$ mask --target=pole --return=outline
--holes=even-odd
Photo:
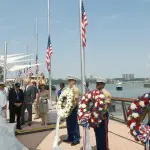
[[[7,42],[5,41],[4,55],[4,78],[3,76],[4,80],[4,83],[6,83],[7,69]]]
[[[82,24],[81,26],[82,18],[82,0],[79,0],[79,7],[80,11],[79,9],[80,15],[80,49],[81,65],[81,81],[82,95],[85,94],[85,85],[84,87],[85,79],[85,52],[83,47],[82,38]],[[90,139],[89,129],[87,127],[83,127],[83,150],[91,150]]]
[[[36,50],[36,55],[37,59],[36,57],[37,60],[36,60],[38,64],[38,58],[39,60],[38,55],[38,18],[36,18],[36,48],[37,52]],[[38,77],[39,71],[38,66],[36,66],[37,68],[37,79],[38,81]]]
[[[52,87],[51,84],[52,86],[51,79],[52,81],[51,76],[51,69],[49,72],[49,88],[50,102],[50,107],[52,110],[52,96],[51,87]],[[50,0],[48,0],[48,37],[50,34]],[[50,70],[51,68],[51,56],[50,58]]]
[[[83,48],[84,60],[84,69],[85,81],[86,83],[86,75],[85,64],[86,64],[85,59],[85,48]]]
[[[29,51],[28,44],[26,48],[27,54],[28,55],[29,55]],[[29,74],[29,67],[27,69],[28,72],[27,73],[28,79],[30,75]],[[27,56],[28,58],[27,57],[28,63],[27,64],[29,65],[29,56]]]
[[[82,28],[81,24],[82,20],[82,0],[79,0],[79,7],[80,11],[79,9],[80,15],[80,50],[81,64],[81,84],[82,94],[86,93],[85,92],[84,81],[85,83],[85,71],[84,67],[85,69],[84,62],[84,51],[82,41]]]

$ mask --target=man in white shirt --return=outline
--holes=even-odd
[[[4,82],[0,82],[0,116],[3,116],[1,117],[6,118],[6,112],[7,100],[6,93],[4,89],[4,85],[5,87]]]

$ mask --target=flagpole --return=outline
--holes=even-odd
[[[52,80],[51,77],[51,69],[49,72],[49,89],[50,103],[50,110],[52,107],[52,98],[51,85],[52,84],[51,81]],[[48,37],[50,34],[50,0],[48,0]],[[51,55],[50,57],[50,70],[51,68]]]
[[[85,84],[84,86],[85,80],[85,50],[83,46],[82,37],[82,23],[81,25],[82,21],[82,0],[79,0],[79,4],[80,8],[79,6],[80,11],[79,9],[80,15],[80,53],[81,57],[80,55],[81,59],[81,83],[82,91],[82,95],[85,94]],[[87,127],[83,127],[83,150],[92,150],[91,148],[90,141],[90,137],[89,128]]]
[[[37,49],[36,54],[36,60],[37,62],[35,63],[38,63],[38,58],[39,60],[38,55],[38,18],[36,18],[36,51]],[[38,79],[39,70],[37,66],[36,67],[37,71],[36,69],[37,73],[37,81]]]
[[[27,72],[28,70],[27,75],[29,79],[30,74],[29,76],[29,67],[27,67]],[[28,44],[26,48],[27,52],[27,55],[29,55],[29,53]],[[28,58],[27,57],[28,63],[29,66],[29,56],[27,56]]]
[[[80,11],[79,9],[80,15],[80,52],[81,66],[81,84],[82,94],[86,93],[85,92],[84,84],[85,80],[85,73],[84,58],[84,51],[82,41],[82,28],[81,24],[82,20],[82,0],[79,0],[79,7]]]
[[[4,80],[4,83],[6,83],[7,69],[6,70],[7,66],[7,42],[5,41],[4,55],[4,78],[3,76]]]
[[[85,81],[86,83],[86,74],[85,63],[86,65],[85,58],[85,48],[83,47],[84,60],[84,69]]]

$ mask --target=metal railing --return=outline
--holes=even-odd
[[[135,100],[137,99],[133,98],[128,98],[116,97],[112,97],[112,103],[109,109],[110,119],[114,120],[127,124],[127,109],[131,103]],[[145,120],[143,121],[148,122],[146,121],[150,119],[150,112],[145,119]]]

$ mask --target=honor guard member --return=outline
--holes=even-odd
[[[68,79],[69,83],[69,87],[72,88],[73,88],[73,92],[74,104],[74,108],[72,112],[66,120],[67,128],[68,135],[67,139],[63,140],[65,142],[71,143],[72,146],[76,145],[80,143],[80,135],[79,126],[77,118],[78,105],[79,97],[79,90],[76,86],[76,78],[72,77],[69,76]]]
[[[0,82],[0,116],[4,118],[6,118],[6,112],[7,102],[7,98],[4,88],[5,87],[4,82]]]
[[[94,130],[95,132],[96,144],[97,150],[109,150],[108,145],[108,116],[109,118],[108,111],[108,107],[111,102],[111,98],[112,98],[111,94],[104,88],[105,86],[106,80],[101,78],[97,78],[96,83],[96,89],[101,91],[105,96],[105,102],[106,106],[105,107],[106,113],[104,119],[99,126],[100,127],[96,127]]]

